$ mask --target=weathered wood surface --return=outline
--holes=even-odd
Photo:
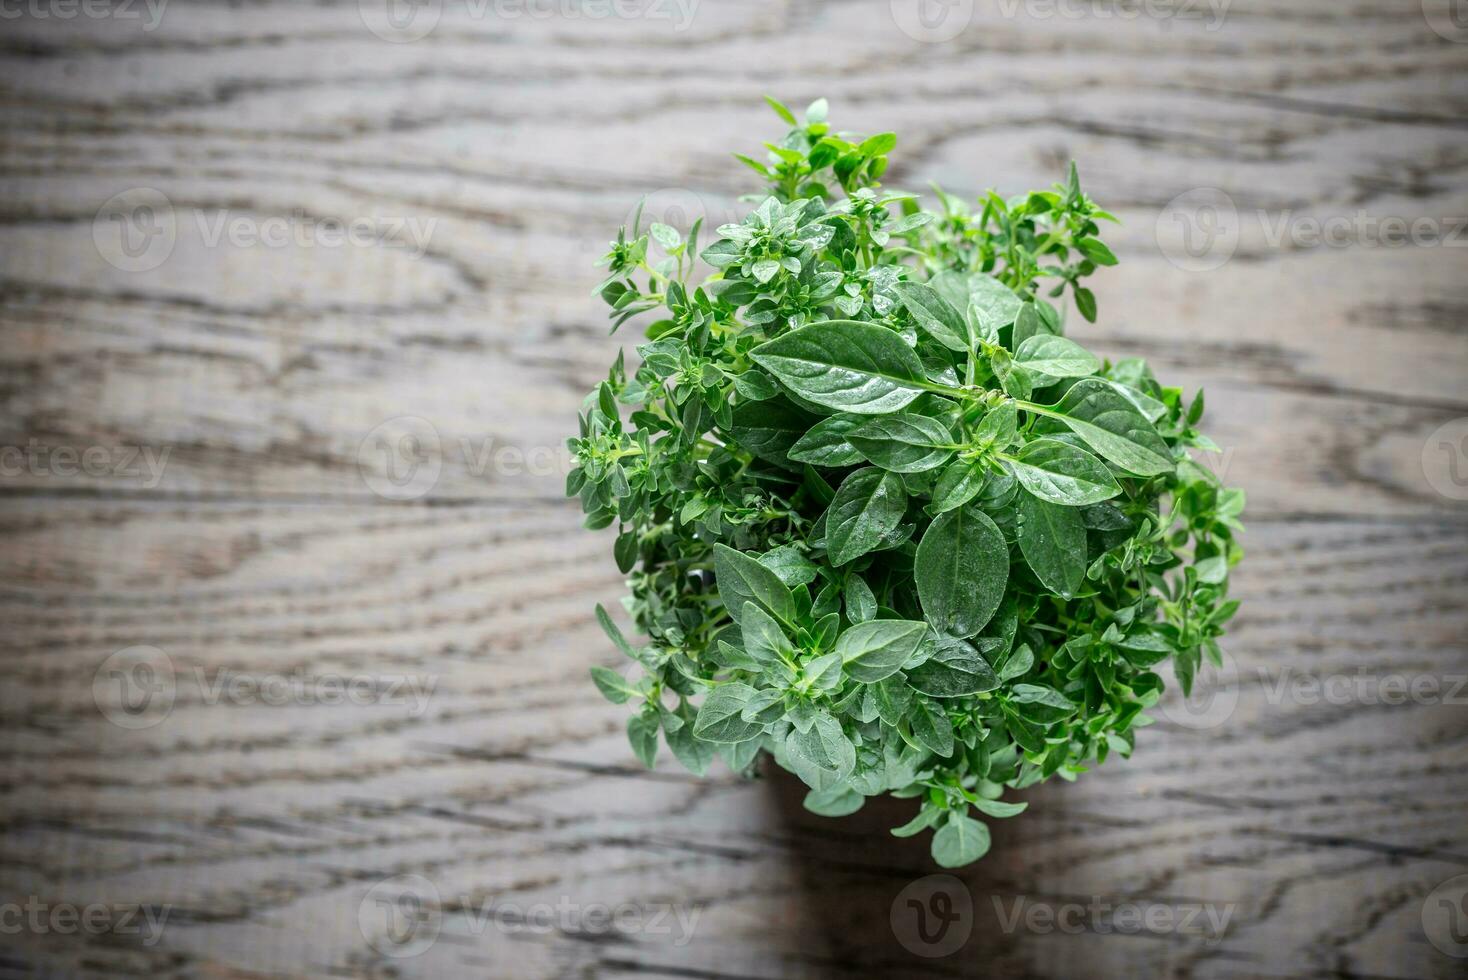
[[[39,465],[1,459],[0,903],[143,905],[168,914],[160,936],[67,934],[50,927],[6,932],[0,969],[20,974],[803,977],[911,976],[1454,977],[1464,966],[1429,943],[1422,917],[1429,892],[1468,869],[1467,672],[1468,468],[1452,441],[1467,434],[1468,46],[1414,0],[1365,5],[1234,2],[1213,31],[1209,19],[1103,17],[1116,6],[975,3],[968,27],[938,44],[904,34],[913,4],[719,2],[675,19],[499,16],[453,2],[423,40],[389,44],[366,29],[357,4],[167,5],[161,19],[20,17],[0,27],[0,446],[42,451]],[[1172,699],[1132,761],[1025,793],[1031,811],[997,828],[994,853],[961,876],[972,902],[968,944],[947,958],[918,958],[901,945],[889,918],[904,887],[934,872],[922,842],[887,838],[902,804],[836,822],[804,814],[790,786],[638,769],[620,733],[624,715],[585,682],[588,665],[615,662],[589,612],[621,592],[605,536],[580,531],[577,509],[560,501],[561,443],[580,398],[611,357],[590,263],[642,193],[662,215],[727,214],[750,184],[727,153],[773,131],[762,92],[800,101],[828,94],[839,126],[902,133],[890,184],[1013,191],[1050,180],[1075,156],[1091,193],[1125,220],[1112,239],[1124,263],[1097,280],[1102,320],[1073,332],[1106,354],[1148,356],[1164,377],[1206,389],[1227,478],[1251,495],[1241,612],[1213,707],[1191,713]],[[144,729],[110,724],[93,695],[99,666],[119,649],[162,650],[176,681],[171,713]],[[1238,209],[1233,259],[1207,272],[1178,268],[1167,203],[1196,188],[1221,188]],[[126,272],[98,211],[115,193],[161,191],[177,219],[174,248],[155,269]],[[1117,933],[1112,912],[1085,912],[1069,932],[1007,915],[1104,903],[1228,915],[1222,931]],[[221,217],[254,229],[274,217],[379,221],[372,242],[270,246],[212,239]],[[394,957],[373,886],[432,886],[438,939],[413,957]],[[1326,218],[1416,220],[1450,241],[1312,248],[1302,227]],[[376,678],[379,704],[261,703],[237,679]],[[621,905],[674,907],[694,923],[607,928],[573,913]],[[544,930],[523,919],[540,902],[571,907]],[[1392,677],[1438,685],[1393,704]],[[52,453],[100,447],[88,472]],[[421,702],[394,685],[402,678],[431,685]],[[427,469],[402,470],[416,445]]]

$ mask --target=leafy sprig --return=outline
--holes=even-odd
[[[600,606],[598,620],[635,671],[593,667],[593,681],[608,699],[636,707],[627,729],[635,754],[651,767],[662,740],[688,769],[702,775],[716,757],[745,772],[762,752],[809,784],[808,808],[835,817],[882,793],[918,800],[917,816],[892,832],[903,837],[931,828],[934,859],[948,867],[974,861],[990,846],[985,823],[1025,809],[1001,796],[1055,776],[1068,780],[1132,748],[1164,686],[1156,668],[1169,659],[1185,693],[1205,657],[1221,663],[1219,640],[1238,603],[1226,597],[1244,500],[1188,454],[1218,448],[1196,429],[1205,401],[1159,383],[1141,360],[1103,361],[1064,336],[1063,296],[1094,321],[1096,298],[1080,281],[1117,259],[1099,236],[1098,221],[1115,220],[1083,194],[1075,166],[1056,187],[1007,200],[989,191],[971,208],[939,189],[937,211],[879,185],[897,138],[833,132],[822,100],[798,117],[774,99],[769,103],[791,129],[759,159],[739,157],[769,183],[752,212],[699,252],[700,228],[624,227],[603,260],[610,273],[599,289],[617,326],[650,313],[634,372],[619,357],[583,406],[567,493],[580,498],[588,528],[618,527],[613,553],[631,588],[626,606],[645,642],[633,645]],[[650,239],[667,255],[649,265]],[[697,280],[695,256],[715,271]]]

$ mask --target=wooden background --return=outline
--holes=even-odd
[[[546,977],[1458,977],[1465,966],[1428,943],[1422,912],[1431,889],[1468,869],[1468,693],[1452,686],[1466,672],[1468,345],[1468,38],[1432,0],[1235,0],[1220,24],[1208,8],[1102,2],[955,0],[920,23],[909,0],[709,1],[598,19],[599,7],[453,3],[418,41],[383,27],[381,3],[209,3],[76,7],[43,0],[0,13],[0,650],[0,904],[144,906],[168,917],[160,935],[21,927],[0,916],[0,970],[20,975]],[[1235,581],[1245,605],[1201,708],[1169,699],[1132,760],[1024,793],[1031,811],[996,828],[994,853],[961,875],[972,937],[951,957],[914,956],[900,891],[935,871],[921,841],[885,836],[910,810],[899,802],[839,822],[805,815],[788,783],[690,778],[666,757],[644,772],[585,671],[619,663],[590,614],[622,593],[606,533],[587,533],[559,491],[575,408],[629,334],[608,339],[591,263],[642,194],[662,220],[724,219],[751,176],[728,156],[778,133],[763,92],[799,105],[826,94],[838,127],[902,134],[889,185],[1014,192],[1053,181],[1074,156],[1090,192],[1126,222],[1110,238],[1123,263],[1096,279],[1102,320],[1072,333],[1108,356],[1147,356],[1167,381],[1206,388],[1224,476],[1249,491],[1247,558]],[[1108,913],[1085,914],[1072,932],[1003,924],[1007,911],[1099,902],[1229,915],[1223,932],[1117,932]],[[118,715],[117,655],[149,657],[164,687],[142,716]],[[306,229],[332,219],[371,228],[353,244],[250,241],[282,217]],[[697,924],[609,928],[575,914],[595,906],[676,907]],[[411,942],[394,947],[380,895],[429,894]],[[323,677],[371,680],[376,704],[311,703]],[[1426,221],[1412,245],[1381,245],[1371,232],[1380,218]],[[1221,189],[1235,211],[1190,211],[1172,200],[1200,188]],[[307,692],[280,705],[252,699],[248,685],[288,680]],[[1223,232],[1200,258],[1178,250],[1185,222]],[[1394,705],[1378,696],[1394,675],[1440,686]],[[1346,220],[1346,239],[1313,248],[1310,220]],[[433,685],[425,705],[392,696],[402,677]],[[1347,696],[1311,697],[1311,681],[1345,679]],[[535,903],[572,909],[537,926]],[[66,460],[93,448],[90,472]],[[408,34],[441,13],[431,1]]]

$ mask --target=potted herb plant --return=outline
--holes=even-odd
[[[613,554],[631,589],[625,606],[645,642],[631,643],[601,606],[596,615],[617,648],[641,669],[592,668],[593,681],[610,700],[634,706],[627,730],[636,756],[651,766],[662,740],[685,767],[702,775],[716,756],[743,773],[764,753],[808,784],[808,809],[843,816],[879,793],[917,800],[915,814],[895,835],[933,830],[931,853],[941,866],[966,865],[989,849],[985,818],[1012,817],[1026,806],[1002,796],[1057,775],[1068,780],[1115,755],[1127,757],[1165,683],[1157,670],[1168,659],[1185,693],[1204,656],[1220,661],[1217,641],[1238,603],[1226,597],[1244,495],[1224,487],[1187,452],[1217,448],[1196,429],[1205,401],[1159,383],[1142,360],[1103,361],[1063,334],[1066,305],[1094,322],[1097,301],[1081,280],[1117,259],[1099,237],[1099,222],[1115,220],[1082,192],[1074,165],[1063,185],[1008,199],[987,192],[973,209],[939,190],[936,210],[879,184],[897,140],[890,132],[864,138],[832,130],[820,100],[802,118],[770,99],[789,130],[762,161],[738,157],[769,184],[742,222],[723,225],[700,252],[701,228],[624,227],[604,259],[611,274],[599,288],[617,328],[638,316],[647,321],[635,371],[620,356],[583,406],[567,492],[580,498],[588,528],[617,527]],[[650,263],[649,235],[668,255]],[[696,256],[715,271],[695,282]]]

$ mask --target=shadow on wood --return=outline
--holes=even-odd
[[[930,831],[910,838],[894,838],[889,830],[909,821],[916,811],[917,801],[884,797],[870,798],[856,814],[838,818],[821,817],[803,808],[807,786],[767,758],[763,767],[764,782],[780,817],[802,889],[803,918],[819,933],[807,939],[804,961],[822,977],[917,976],[1021,976],[1014,936],[1003,933],[994,898],[1015,891],[1002,885],[1021,862],[1017,849],[1020,835],[1005,821],[992,821],[993,847],[990,856],[966,868],[950,870],[939,867],[929,854]]]

